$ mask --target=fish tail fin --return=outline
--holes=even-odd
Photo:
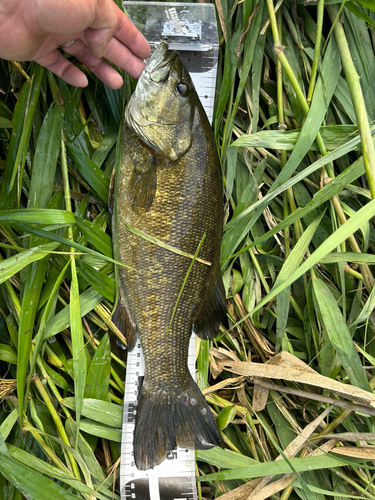
[[[177,447],[194,449],[208,449],[221,444],[220,435],[210,409],[203,395],[191,376],[181,391],[167,393],[163,388],[159,391],[154,388],[146,389],[147,384],[143,384],[140,394],[137,411],[134,441],[135,464],[139,470],[147,470],[159,464],[166,458],[168,453]]]

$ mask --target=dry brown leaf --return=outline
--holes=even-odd
[[[305,427],[302,431],[284,450],[284,454],[287,458],[291,458],[295,456],[305,445],[310,436],[326,417],[329,414],[333,407],[332,406],[328,408],[312,422]],[[248,500],[260,500],[260,498],[268,498],[262,496],[267,485],[272,479],[275,475],[271,475],[263,478],[259,484],[253,491],[248,498]],[[284,460],[284,456],[280,455],[274,461]]]
[[[369,433],[351,432],[348,432],[344,433],[330,434],[319,436],[317,436],[317,438],[322,439],[334,439],[337,441],[343,441],[354,442],[361,441],[368,442],[375,441],[375,433]]]
[[[217,0],[215,0],[215,3],[217,11],[219,18],[221,28],[223,33],[224,38],[225,42],[227,38],[226,31],[226,26],[223,13],[221,2]]]
[[[203,395],[206,395],[218,391],[216,390],[221,390],[225,388],[233,389],[238,389],[238,385],[242,384],[246,381],[246,377],[242,376],[238,377],[232,378],[228,378],[212,386],[207,387],[207,388],[202,390]],[[234,385],[237,387],[230,387],[228,386],[233,386]]]
[[[360,458],[368,460],[375,460],[375,447],[371,446],[358,447],[354,447],[340,446],[335,448],[331,450],[333,453],[347,456],[356,458]]]
[[[261,379],[257,377],[250,377],[248,380],[254,384],[254,391],[256,387],[261,387],[279,392],[283,392],[289,394],[297,395],[297,396],[309,399],[314,400],[344,408],[352,411],[356,411],[369,414],[375,416],[375,408],[373,409],[355,403],[351,403],[347,401],[340,400],[330,397],[324,396],[320,394],[312,392],[309,392],[280,385],[275,384],[265,380],[267,379]],[[255,411],[261,411],[260,409]]]
[[[288,473],[278,480],[264,488],[259,494],[259,496],[253,497],[252,493],[262,481],[262,478],[258,478],[250,481],[221,496],[216,498],[216,500],[262,500],[270,497],[270,495],[275,494],[289,486],[293,482],[295,478],[294,474]],[[310,453],[308,454],[306,458],[314,456],[318,456],[329,452],[332,448],[336,446],[337,442],[336,440],[332,439]],[[274,485],[278,485],[277,489]]]
[[[253,415],[253,411],[250,406],[246,397],[244,384],[243,386],[242,384],[237,391],[237,397],[241,405],[247,409],[251,415]]]
[[[263,386],[259,384],[254,383],[253,398],[252,400],[253,410],[257,412],[262,411],[265,407],[266,406],[269,393],[269,390]],[[257,378],[256,380],[262,380]]]
[[[227,493],[216,498],[215,500],[245,500],[248,496],[254,489],[261,480],[262,479],[258,478],[252,480],[247,483],[240,486]]]
[[[242,327],[245,332],[248,336],[263,352],[267,358],[274,355],[274,349],[272,345],[262,332],[259,331],[254,325],[249,317],[247,317],[247,312],[242,302],[241,296],[237,293],[234,298],[236,305],[238,309],[240,318],[245,318],[243,321]]]
[[[286,474],[278,480],[271,483],[262,488],[262,489],[255,494],[255,491],[248,496],[246,500],[264,500],[281,491],[288,487],[295,478],[294,473]]]
[[[211,354],[216,357],[219,357],[218,366],[225,370],[241,375],[247,376],[285,380],[312,385],[331,391],[345,398],[350,399],[370,408],[375,409],[375,394],[366,391],[351,385],[345,384],[321,375],[311,368],[298,358],[287,352],[283,351],[275,356],[265,363],[240,362],[239,360],[233,361],[233,354],[225,360],[225,352],[216,353],[217,350],[212,349]]]

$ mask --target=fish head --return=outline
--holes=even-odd
[[[162,41],[153,53],[139,79],[135,90],[127,106],[125,113],[125,119],[130,129],[154,151],[158,154],[166,157],[173,162],[181,157],[189,150],[192,140],[192,131],[195,108],[198,98],[192,81],[177,52],[168,53],[168,45]]]

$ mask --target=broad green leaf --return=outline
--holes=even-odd
[[[210,342],[207,340],[200,340],[200,345],[199,352],[197,360],[197,383],[198,387],[202,390],[208,386],[209,366],[209,354]]]
[[[12,128],[12,120],[9,119],[4,117],[0,116],[0,128]]]
[[[222,432],[232,421],[235,417],[236,415],[237,409],[236,405],[230,405],[221,410],[221,411],[216,419],[217,425],[220,432]]]
[[[272,229],[252,243],[248,247],[252,247],[261,243],[307,215],[314,210],[319,208],[327,201],[342,190],[348,183],[352,182],[365,173],[362,156],[347,169],[316,193],[310,202],[304,207],[300,207],[288,216],[280,223]],[[295,179],[301,180],[304,175],[298,174],[285,184],[286,189],[292,185],[296,184]],[[304,170],[304,173],[312,167],[321,161],[320,159],[316,163]],[[282,191],[280,188],[280,192],[276,190],[278,195]],[[327,155],[324,159],[327,159],[329,155]]]
[[[39,245],[28,250],[23,251],[16,255],[7,259],[0,261],[0,283],[2,283],[19,272],[22,269],[33,262],[37,261],[44,258],[51,252],[57,248],[61,244],[57,242],[52,242],[43,245]]]
[[[49,262],[48,254],[43,259],[31,263],[28,268],[23,288],[18,334],[17,363],[17,391],[19,403],[20,418],[22,423],[24,407],[27,401],[27,389],[25,392],[25,384],[29,361],[32,354],[31,349],[31,345],[34,332],[35,320],[44,279]]]
[[[324,325],[329,338],[352,384],[365,390],[371,391],[370,387],[358,354],[354,346],[353,341],[342,314],[334,298],[327,285],[321,279],[313,278],[313,287],[315,296],[317,300]]]
[[[362,6],[369,9],[373,11],[375,11],[375,6],[372,0],[357,0]]]
[[[316,230],[319,225],[324,214],[324,211],[304,232],[298,241],[282,267],[275,282],[275,286],[283,281],[291,274],[296,271],[303,259]],[[276,315],[277,319],[276,326],[276,349],[277,353],[281,347],[284,336],[288,318],[290,302],[289,300],[290,290],[290,286],[288,286],[277,295],[277,304]]]
[[[92,161],[99,167],[101,167],[104,161],[107,157],[112,148],[115,144],[117,139],[117,131],[113,126],[107,130],[100,143],[99,147],[94,153],[92,157]]]
[[[32,224],[74,224],[75,220],[74,215],[70,212],[59,210],[44,209],[40,208],[41,209],[13,210],[0,210],[0,223],[6,225],[16,223],[16,222]]]
[[[300,130],[289,131],[265,130],[254,134],[242,136],[232,143],[230,147],[255,147],[282,150],[294,150],[301,133]],[[354,137],[358,134],[358,127],[355,125],[334,125],[330,126],[324,126],[320,128],[320,133],[327,150],[334,150]],[[310,147],[309,151],[319,151],[318,145],[315,140]]]
[[[91,362],[86,381],[84,396],[85,399],[89,398],[107,401],[109,400],[109,385],[111,365],[111,352],[108,334],[105,334],[100,342]]]
[[[367,15],[365,11],[353,2],[349,1],[348,0],[345,4],[346,7],[350,10],[358,17],[368,24],[374,27],[375,27],[375,22],[371,17]]]
[[[63,122],[64,107],[52,104],[43,122],[38,138],[33,164],[33,169],[28,200],[28,208],[46,208],[52,193],[55,177],[56,166],[60,148],[60,139]]]
[[[0,433],[5,442],[17,421],[19,416],[18,408],[14,408],[5,419],[0,426]]]
[[[80,429],[85,432],[94,436],[100,437],[108,440],[117,442],[121,442],[121,427],[115,430],[113,427],[109,427],[99,424],[92,420],[82,419],[80,423]]]
[[[86,440],[81,433],[78,433],[78,449],[81,456],[87,466],[85,473],[86,478],[91,475],[95,483],[99,484],[103,484],[105,480],[105,476],[102,469],[99,464],[94,454],[94,451],[90,447]],[[72,437],[72,441],[75,443],[74,439],[77,435],[77,425],[70,419],[66,421],[66,426],[67,430]],[[90,486],[92,486],[91,479],[86,479]]]
[[[367,322],[371,313],[372,313],[375,307],[375,287],[374,287],[371,292],[362,310],[356,319],[353,323],[353,325],[357,325],[361,323]]]
[[[0,344],[0,360],[9,363],[16,364],[17,362],[17,354],[11,346],[6,344]]]
[[[234,480],[238,479],[249,480],[253,478],[277,474],[286,474],[292,472],[288,463],[284,460],[253,464],[247,467],[241,467],[229,470],[225,470],[215,473],[197,477],[197,481],[215,481]],[[291,458],[289,461],[297,472],[301,472],[322,469],[326,469],[334,467],[343,467],[347,465],[352,465],[357,466],[362,463],[366,463],[366,460],[358,460],[346,457],[345,458],[332,454],[327,454],[313,457],[297,458]],[[205,451],[198,450],[198,460],[204,458],[204,460],[215,464],[215,460],[210,461],[210,456],[211,450]],[[211,449],[215,452],[216,448]]]
[[[80,231],[85,237],[98,251],[111,258],[113,257],[112,253],[112,249],[111,240],[110,236],[103,231],[96,225],[94,223],[80,217],[76,217],[76,225]]]
[[[80,497],[71,494],[53,481],[45,477],[41,474],[33,470],[14,459],[0,452],[0,472],[29,500],[76,500]]]
[[[31,226],[25,224],[17,223],[11,225],[16,229],[23,231],[27,234],[30,234],[43,237],[43,238],[52,240],[74,248],[86,254],[86,253],[94,256],[105,261],[120,265],[124,265],[103,254],[97,252],[75,242],[51,232],[46,231],[41,229],[37,229]]]
[[[66,272],[69,265],[68,261],[57,278],[52,289],[46,305],[43,311],[39,326],[38,331],[34,339],[34,348],[30,365],[29,380],[28,384],[30,383],[35,367],[36,362],[41,346],[43,340],[43,336],[46,324],[50,316],[51,310],[59,287],[62,281],[65,277]]]
[[[345,262],[362,263],[375,264],[375,255],[370,254],[366,253],[344,252],[329,253],[318,262],[323,263],[332,263]]]
[[[121,427],[122,423],[122,407],[116,404],[111,403],[95,399],[83,399],[82,415],[99,423],[117,428]],[[62,403],[70,409],[75,410],[75,403],[74,398],[70,397],[64,399]]]
[[[77,259],[76,263],[79,273],[88,283],[105,297],[109,300],[113,302],[115,295],[115,284],[114,280],[110,277],[99,271],[87,264],[82,259]]]
[[[262,307],[282,290],[299,278],[324,257],[338,246],[342,242],[361,227],[364,221],[368,220],[375,216],[375,200],[372,201],[359,210],[356,215],[351,218],[330,236],[311,256],[306,259],[298,269],[281,284],[273,288],[269,294],[260,301],[251,313],[252,315]]]
[[[32,81],[26,81],[21,89],[15,109],[12,121],[12,134],[8,152],[7,153],[5,174],[0,189],[0,210],[13,209],[17,194],[17,184],[16,180],[18,172],[21,174],[18,180],[21,181],[23,169],[26,159],[26,154],[32,126],[33,118],[39,99],[40,92],[45,68],[37,65],[33,75]]]
[[[108,192],[110,179],[93,161],[74,145],[68,145],[69,154],[72,158],[77,168],[88,184],[106,204],[108,201]]]
[[[47,324],[45,328],[44,339],[45,340],[55,335],[60,332],[66,328],[70,326],[70,305],[68,305],[54,316]],[[95,308],[102,301],[104,297],[98,292],[94,289],[90,288],[82,293],[79,298],[80,304],[80,313],[82,317],[87,314]]]
[[[70,327],[72,343],[74,383],[76,410],[77,438],[78,438],[84,393],[87,373],[87,367],[82,326],[80,300],[77,275],[76,274],[75,258],[73,257],[71,261],[71,266],[72,280],[70,292]]]
[[[71,486],[86,495],[93,495],[95,491],[95,496],[101,500],[111,499],[112,492],[110,490],[112,485],[105,486],[99,489],[99,492],[91,488],[86,485],[72,476],[67,474],[55,466],[50,464],[23,450],[15,446],[8,444],[9,453],[12,458],[25,465],[37,472],[46,475]],[[103,494],[107,490],[107,495]],[[99,493],[102,489],[103,493]]]

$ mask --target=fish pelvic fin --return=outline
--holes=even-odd
[[[132,318],[128,307],[127,302],[122,292],[120,290],[117,305],[115,310],[112,316],[112,321],[117,327],[125,336],[127,341],[127,348],[130,352],[134,348],[137,338],[138,333],[137,326],[135,322]]]
[[[203,395],[189,373],[189,379],[185,387],[178,392],[169,392],[163,389],[158,391],[153,388],[151,393],[146,388],[147,383],[142,386],[139,398],[135,427],[134,448],[135,464],[139,470],[147,470],[163,462],[167,455],[177,447],[193,449],[209,449],[215,446],[221,445],[220,435],[216,423],[209,407]]]
[[[227,313],[227,306],[222,278],[219,271],[214,288],[197,320],[194,323],[193,330],[202,340],[213,340],[217,335],[221,321],[223,320]]]

